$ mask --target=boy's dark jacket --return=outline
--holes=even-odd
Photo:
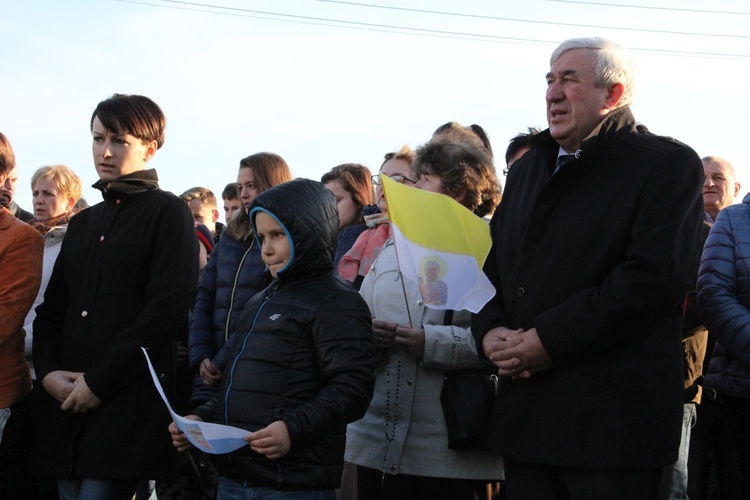
[[[250,208],[254,224],[255,208],[268,212],[277,218],[292,240],[290,263],[278,272],[278,279],[248,303],[239,322],[238,331],[230,339],[232,355],[227,365],[217,400],[195,410],[206,420],[256,431],[277,420],[285,421],[291,438],[291,448],[288,454],[276,461],[269,460],[246,447],[230,454],[216,457],[216,465],[222,476],[281,489],[334,488],[339,486],[342,471],[346,424],[364,415],[372,395],[374,379],[374,353],[370,313],[364,301],[346,282],[333,274],[333,256],[338,228],[338,216],[335,198],[321,183],[302,178],[273,188],[258,196]]]

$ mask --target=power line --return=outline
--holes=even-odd
[[[222,12],[210,11],[173,6],[158,5],[130,0],[116,0],[127,3],[134,3],[176,9],[244,17],[250,17],[268,20],[342,28],[370,31],[382,31],[402,34],[466,40],[485,42],[543,45],[556,46],[559,41],[458,32],[430,29],[341,20],[240,8],[177,0],[160,0],[163,2],[202,8],[215,9]],[[634,51],[649,53],[709,58],[742,59],[750,59],[750,55],[742,54],[654,49],[654,48],[629,47]],[[284,17],[282,19],[254,16],[249,14]],[[322,23],[338,23],[336,24],[320,24]],[[293,21],[289,19],[298,19],[298,21]]]
[[[601,6],[627,8],[656,10],[669,11],[674,11],[696,13],[704,13],[728,15],[750,15],[750,12],[728,11],[693,9],[680,8],[662,7],[639,5],[635,5],[615,4],[599,2],[588,2],[576,0],[545,0],[550,2],[567,3]]]
[[[316,0],[321,2],[371,8],[421,13],[449,16],[482,19],[516,22],[535,24],[590,28],[652,33],[676,35],[728,38],[750,39],[750,36],[744,35],[720,34],[711,33],[671,31],[640,28],[619,27],[570,23],[549,21],[543,21],[482,15],[409,8],[379,5],[339,0]],[[564,0],[548,0],[551,1],[566,1]],[[588,3],[586,2],[573,2],[576,3]]]

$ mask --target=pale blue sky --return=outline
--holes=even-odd
[[[12,140],[20,171],[19,204],[31,210],[29,179],[36,167],[62,162],[77,171],[87,186],[96,181],[88,122],[96,103],[114,93],[139,93],[151,97],[164,109],[168,120],[166,143],[150,164],[159,172],[162,188],[178,193],[195,185],[206,185],[218,195],[226,183],[235,180],[240,158],[259,151],[272,151],[286,158],[296,176],[319,179],[333,165],[356,161],[376,170],[383,155],[404,143],[419,144],[439,125],[449,120],[480,124],[488,131],[502,168],[502,154],[509,138],[532,124],[545,128],[544,79],[551,51],[564,39],[581,36],[605,36],[631,48],[639,65],[638,91],[633,109],[637,119],[656,133],[673,136],[692,146],[702,156],[713,154],[726,157],[737,169],[745,194],[750,188],[750,166],[745,148],[749,106],[737,96],[745,95],[750,66],[750,8],[742,1],[703,2],[698,0],[601,2],[476,0],[468,1],[370,0],[368,4],[477,15],[485,18],[443,15],[312,0],[208,0],[204,2],[85,0],[0,1],[0,48],[3,76],[0,86],[0,129]],[[622,7],[612,4],[680,9],[707,9],[735,14]],[[414,36],[397,27],[434,30],[434,36]],[[100,202],[99,193],[87,187],[83,193],[90,202]],[[254,13],[249,10],[330,20],[326,21]],[[726,55],[700,56],[695,52]]]

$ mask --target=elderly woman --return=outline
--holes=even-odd
[[[43,302],[44,294],[51,275],[54,264],[60,252],[61,245],[68,228],[68,222],[73,215],[75,205],[81,197],[82,189],[82,181],[74,171],[65,165],[43,166],[33,174],[31,180],[34,214],[34,218],[29,223],[43,235],[45,243],[43,262],[43,272],[41,286],[33,306],[26,317],[24,328],[26,332],[26,343],[25,354],[32,368],[32,378],[35,378],[31,356],[32,352],[33,322],[36,317],[36,307]]]
[[[419,499],[472,500],[476,491],[488,482],[503,478],[502,458],[488,451],[456,451],[449,449],[447,429],[440,400],[445,370],[482,367],[470,329],[470,313],[466,311],[446,311],[426,308],[418,284],[400,275],[393,241],[389,239],[382,248],[363,281],[360,292],[370,307],[373,319],[373,338],[380,351],[377,367],[375,394],[365,417],[348,426],[346,460],[357,465],[358,499]],[[483,149],[467,144],[455,144],[436,141],[419,148],[411,170],[381,171],[381,175],[417,178],[416,186],[452,197],[481,217],[490,214],[500,200],[500,190],[489,155]]]

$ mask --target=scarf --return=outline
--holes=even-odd
[[[51,230],[55,227],[67,224],[73,215],[71,211],[60,216],[44,221],[38,221],[35,217],[27,223],[29,224],[43,235],[45,235]]]
[[[350,250],[342,257],[338,267],[338,274],[349,282],[354,283],[358,275],[365,276],[374,262],[378,255],[380,250],[390,238],[390,224],[386,222],[382,222],[374,227],[366,230],[359,236]]]

